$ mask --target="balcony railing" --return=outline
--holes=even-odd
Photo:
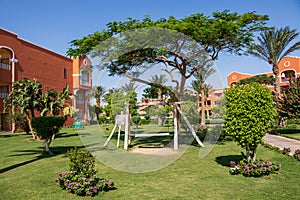
[[[0,93],[0,98],[4,98],[4,99],[8,98],[8,93]]]
[[[1,69],[10,70],[10,68],[9,59],[7,58],[2,59],[4,58],[1,59],[0,57],[0,67]]]

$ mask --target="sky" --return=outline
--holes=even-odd
[[[269,16],[268,25],[280,28],[287,26],[300,32],[300,0],[184,0],[112,0],[108,1],[96,0],[36,0],[1,0],[1,8],[0,27],[15,33],[21,38],[48,49],[61,54],[65,55],[67,49],[70,47],[69,42],[100,30],[105,29],[107,23],[114,21],[123,21],[129,17],[138,19],[142,19],[145,15],[150,15],[152,19],[167,18],[171,16],[178,18],[182,18],[190,15],[194,13],[202,13],[206,15],[210,15],[215,11],[222,11],[226,9],[241,14],[254,11],[258,14],[265,14]],[[271,71],[271,66],[265,62],[253,56],[235,56],[228,54],[221,54],[214,65],[217,70],[218,81],[211,81],[215,83],[218,82],[214,87],[225,87],[227,83],[227,75],[234,71],[245,73],[256,74]],[[300,56],[300,51],[296,51],[292,56]],[[98,79],[96,83],[101,84]]]

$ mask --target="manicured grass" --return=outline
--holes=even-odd
[[[5,135],[0,135],[1,146],[0,179],[0,185],[1,199],[101,199],[253,199],[298,199],[300,194],[299,186],[300,174],[300,162],[295,159],[261,146],[258,150],[258,157],[272,161],[276,161],[282,164],[282,168],[279,174],[274,174],[266,177],[258,178],[248,178],[241,176],[235,176],[229,175],[229,162],[233,160],[237,161],[241,158],[240,154],[241,148],[237,146],[235,142],[226,142],[221,145],[215,145],[211,152],[205,157],[200,159],[198,156],[200,148],[196,146],[192,146],[178,159],[166,167],[153,172],[141,173],[131,173],[118,171],[106,166],[98,161],[96,163],[96,167],[98,171],[97,175],[105,178],[114,180],[117,189],[104,193],[92,198],[86,197],[87,198],[78,197],[60,189],[53,180],[56,176],[58,172],[68,170],[68,159],[65,155],[67,150],[76,146],[81,147],[85,137],[88,137],[88,133],[84,134],[85,129],[83,129],[80,137],[70,129],[64,129],[61,133],[51,145],[51,149],[57,156],[49,156],[43,153],[43,142],[32,141],[30,135],[21,134]],[[135,166],[139,163],[131,163]]]

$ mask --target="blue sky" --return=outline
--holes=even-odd
[[[141,19],[145,15],[150,15],[153,19],[166,18],[172,15],[177,18],[181,18],[197,12],[209,15],[214,11],[221,11],[228,9],[233,12],[243,13],[254,11],[259,14],[267,14],[271,18],[267,25],[281,27],[289,26],[296,29],[300,32],[300,0],[194,0],[113,0],[109,1],[93,0],[87,0],[83,1],[77,0],[28,0],[24,1],[18,0],[1,0],[1,10],[0,27],[16,33],[21,38],[61,54],[65,54],[71,40],[83,37],[98,30],[104,29],[106,24],[112,21],[119,20],[124,20],[128,17]],[[245,73],[262,73],[271,70],[271,66],[264,62],[251,56],[243,57],[221,54],[215,65],[225,85],[226,85],[226,76],[233,71],[237,71]],[[300,57],[300,51],[299,51],[291,55]]]

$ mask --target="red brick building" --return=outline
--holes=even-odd
[[[14,126],[7,123],[8,112],[3,112],[3,101],[9,94],[12,88],[12,82],[25,79],[23,78],[36,79],[42,83],[44,93],[51,88],[60,93],[67,83],[70,89],[70,93],[76,94],[76,98],[69,103],[74,107],[80,109],[79,120],[84,121],[88,120],[88,114],[86,94],[91,88],[92,84],[91,79],[91,72],[90,68],[91,64],[90,60],[85,56],[73,59],[64,56],[19,38],[17,34],[8,31],[0,28],[0,122],[0,130],[10,130],[14,128]],[[72,120],[68,120],[67,125],[72,124]],[[81,70],[86,68],[89,70]]]

